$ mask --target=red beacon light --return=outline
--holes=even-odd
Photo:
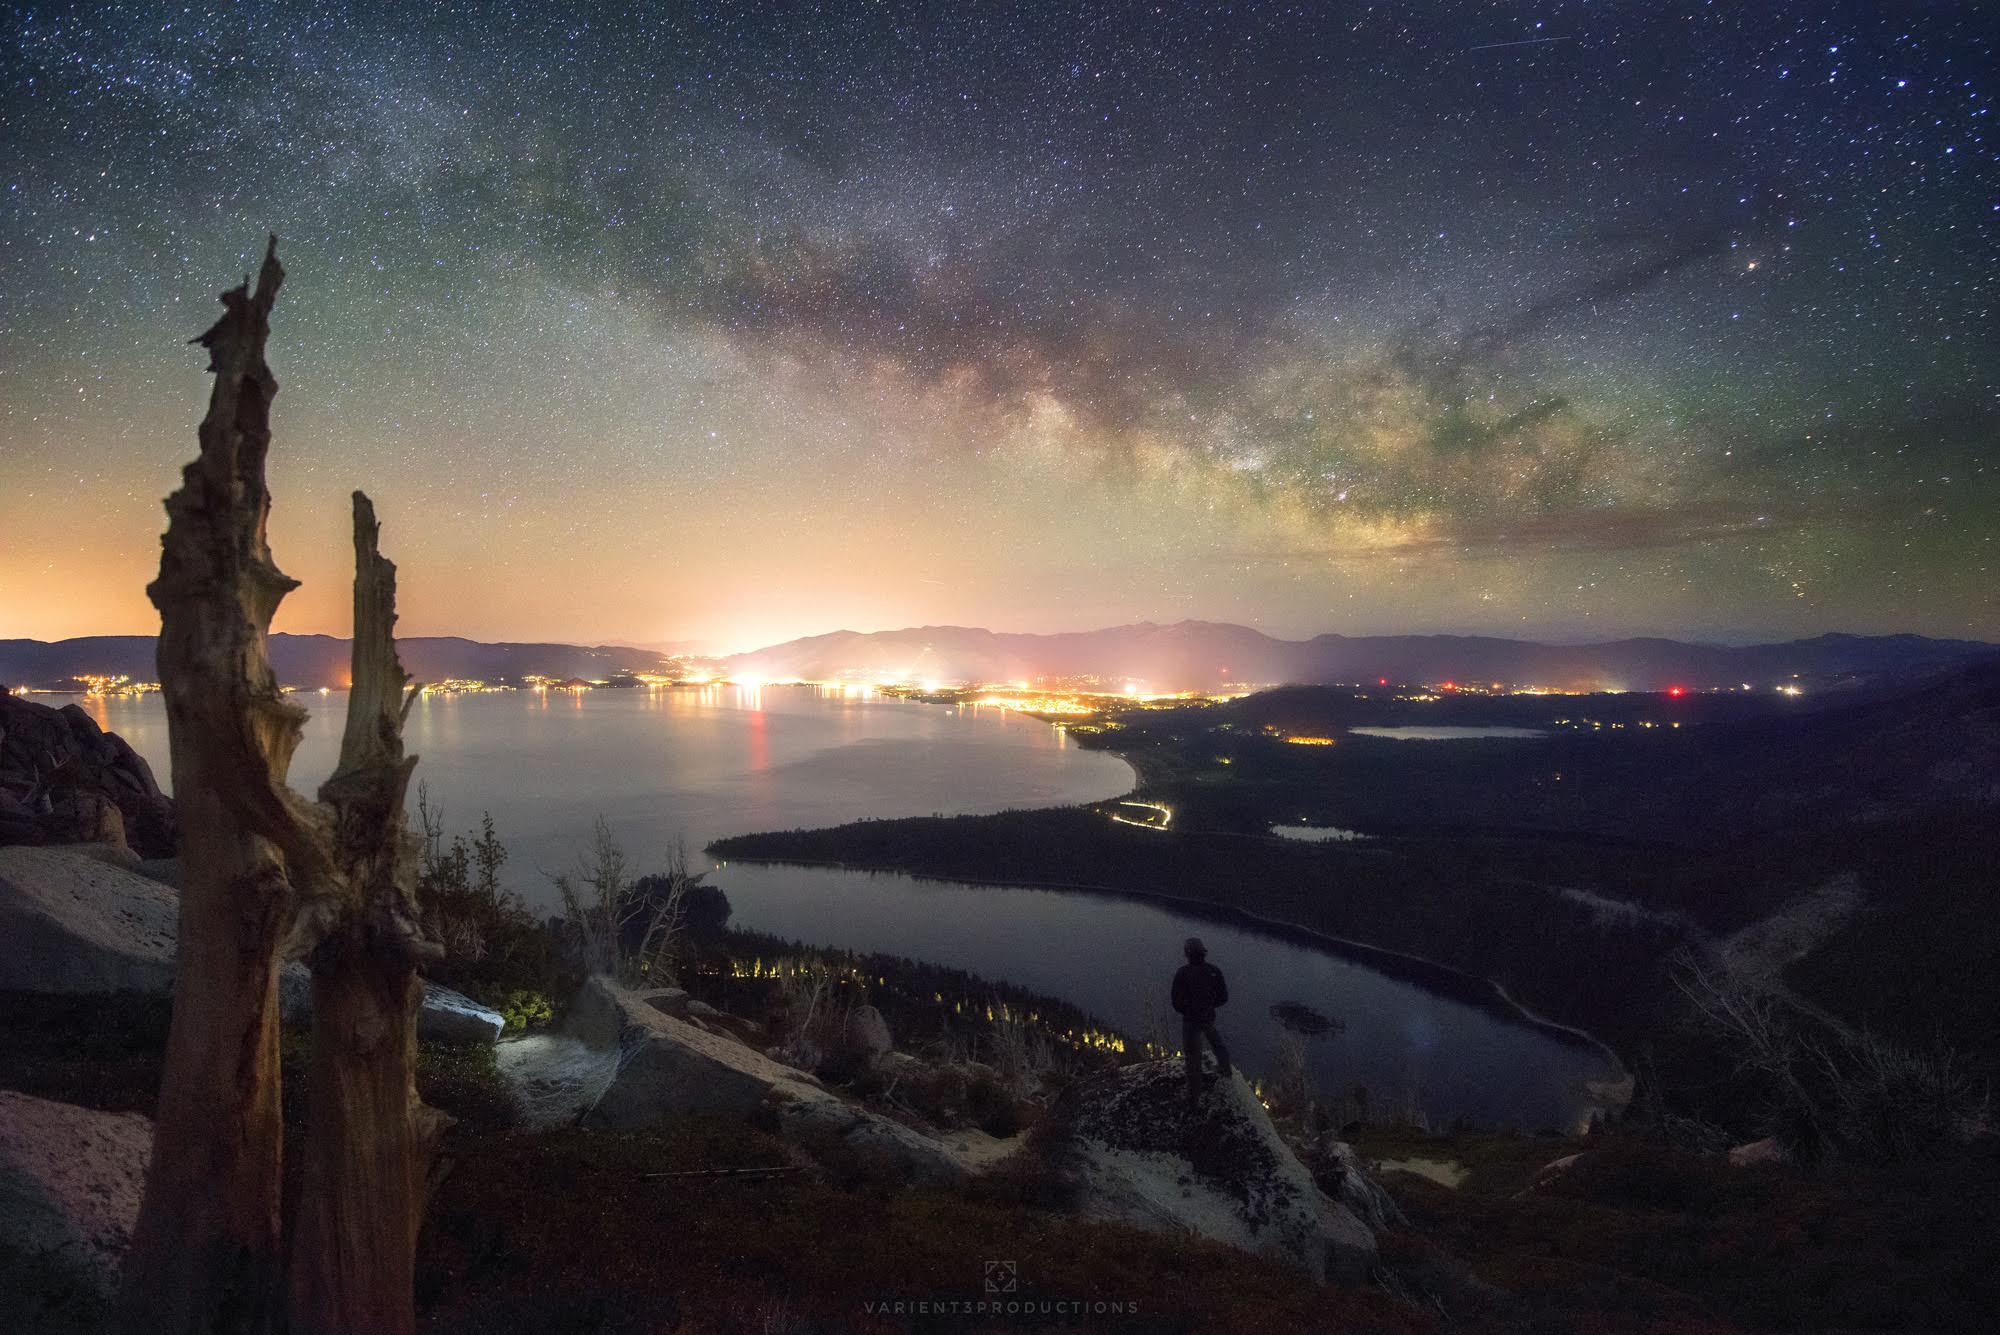
[[[1676,685],[1668,688],[1667,693],[1670,697],[1677,698],[1684,696],[1686,692],[1684,687]]]

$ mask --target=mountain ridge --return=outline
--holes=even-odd
[[[549,642],[481,642],[454,635],[398,638],[398,651],[407,670],[419,681],[436,682],[451,678],[489,680],[516,679],[529,674],[600,679],[625,670],[656,670],[667,661],[658,651],[608,645],[583,646]],[[27,639],[0,639],[0,683],[49,687],[81,674],[125,675],[137,680],[154,679],[155,636],[89,636],[51,642]],[[350,667],[350,640],[330,635],[274,633],[268,639],[270,660],[281,684],[304,688],[345,687]]]
[[[2000,645],[1903,633],[1875,636],[1830,632],[1803,639],[1737,647],[1644,636],[1581,644],[1556,644],[1483,635],[1350,635],[1333,631],[1302,640],[1285,640],[1240,624],[1189,619],[1173,623],[1141,622],[1086,631],[1030,633],[951,625],[868,632],[842,629],[724,657],[730,671],[769,678],[831,679],[846,674],[892,679],[987,682],[1094,677],[1119,690],[1131,684],[1155,691],[1216,690],[1238,685],[1315,684],[1354,681],[1505,683],[1567,689],[1656,689],[1879,675],[1940,668],[2000,654]],[[658,649],[539,641],[482,642],[458,636],[418,636],[398,640],[405,664],[417,679],[517,680],[527,674],[601,679],[622,671],[659,670],[669,657]],[[155,642],[152,636],[89,636],[56,641],[0,638],[0,682],[45,687],[88,672],[151,679]],[[270,656],[281,683],[307,688],[342,686],[348,670],[348,640],[331,635],[278,633],[270,636]]]
[[[1233,685],[1389,680],[1396,682],[1489,681],[1567,689],[1658,689],[1772,681],[1781,677],[1842,677],[1943,667],[2000,653],[2000,645],[1902,634],[1870,636],[1830,633],[1808,639],[1744,646],[1723,646],[1658,637],[1633,637],[1587,644],[1554,644],[1481,635],[1352,636],[1332,631],[1303,640],[1284,640],[1238,624],[1189,620],[1165,625],[1149,621],[1088,631],[1035,634],[950,626],[915,627],[883,632],[832,632],[730,656],[731,670],[769,677],[825,679],[846,673],[876,673],[891,679],[995,682],[1065,676],[1096,676],[1121,687],[1128,682],[1152,690],[1211,690]]]

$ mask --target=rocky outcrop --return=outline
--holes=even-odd
[[[760,1046],[764,1028],[755,1022],[723,1011],[691,996],[686,990],[678,987],[667,986],[637,989],[633,995],[660,1012],[689,1023],[708,1032],[729,1035],[754,1046]]]
[[[593,1107],[618,1073],[618,1050],[614,1047],[593,1047],[568,1033],[533,1032],[498,1043],[494,1052],[497,1069],[510,1090],[522,1127],[533,1130],[576,1125]]]
[[[1191,1232],[1256,1253],[1289,1260],[1316,1278],[1355,1282],[1365,1278],[1376,1256],[1375,1236],[1348,1207],[1321,1192],[1312,1175],[1280,1137],[1263,1106],[1239,1075],[1214,1082],[1194,1109],[1186,1108],[1184,1076],[1177,1062],[1151,1062],[1120,1068],[1075,1084],[1061,1097],[1050,1117],[1053,1156],[1088,1214],[1169,1232]]]
[[[610,1128],[626,1128],[651,1123],[668,1114],[715,1112],[746,1114],[784,1098],[833,1097],[804,1074],[762,1056],[730,1038],[710,1032],[653,1007],[647,994],[627,989],[600,975],[588,980],[571,1006],[567,1031],[591,1047],[615,1049],[619,1055],[617,1076],[585,1116],[585,1124]]]
[[[811,1076],[756,1051],[726,1032],[666,1013],[659,1001],[679,1008],[675,998],[625,988],[598,975],[587,981],[571,1007],[566,1037],[591,1049],[616,1052],[616,1070],[581,1119],[584,1126],[630,1128],[690,1113],[775,1114],[781,1133],[814,1149],[836,1144],[851,1152],[876,1158],[907,1179],[940,1182],[968,1176],[967,1163],[934,1139],[839,1097]],[[590,1064],[572,1051],[563,1058],[570,1068],[584,1069]],[[523,1106],[539,1098],[539,1091],[521,1085]]]
[[[699,1000],[693,1000],[688,1005],[685,1017],[689,1022],[714,1032],[728,1034],[747,1045],[760,1050],[768,1040],[764,1026],[753,1020],[718,1009]]]
[[[420,1040],[457,1044],[493,1044],[504,1030],[506,1021],[501,1014],[453,990],[425,981],[417,1019],[417,1035]]]
[[[153,1136],[150,1122],[140,1115],[102,1113],[0,1090],[0,1305],[8,1331],[49,1334],[100,1330],[116,1287],[117,1271],[137,1216]]]
[[[0,949],[0,989],[53,993],[164,992],[171,988],[174,972],[179,898],[170,887],[109,862],[98,845],[60,848],[0,847]]]
[[[848,1152],[877,1160],[899,1175],[915,1182],[942,1183],[963,1179],[972,1173],[968,1155],[902,1124],[830,1095],[823,1098],[784,1100],[778,1106],[780,1133],[811,1148],[833,1141]]]
[[[83,708],[73,702],[58,708],[8,693],[0,686],[0,844],[39,845],[100,842],[125,847],[145,859],[172,856],[177,838],[172,802],[161,791],[146,761],[115,733],[104,732]]]
[[[1373,1231],[1407,1225],[1407,1220],[1402,1210],[1375,1179],[1352,1146],[1327,1135],[1305,1147],[1303,1158],[1320,1188]]]
[[[493,1044],[505,1029],[505,1016],[457,992],[434,983],[425,982],[417,1018],[418,1040],[454,1044]],[[300,1027],[309,1024],[312,1013],[312,976],[304,964],[291,961],[280,968],[280,1013],[285,1024]]]
[[[1767,1137],[1733,1147],[1727,1151],[1727,1159],[1730,1164],[1741,1167],[1787,1163],[1791,1158],[1778,1137]]]
[[[893,1039],[885,1018],[877,1008],[871,1005],[862,1005],[853,1009],[847,1016],[842,1035],[842,1052],[853,1062],[865,1069],[872,1069],[893,1050]]]
[[[178,893],[163,881],[128,868],[100,844],[62,847],[0,847],[0,982],[0,989],[50,993],[169,992],[174,982],[179,908]],[[447,1042],[493,1042],[504,1028],[504,1017],[450,989],[426,983],[418,1020],[419,1038]],[[302,1023],[311,1013],[311,979],[303,965],[291,963],[281,970],[281,1010],[289,1022]]]
[[[637,990],[633,995],[664,1014],[683,1019],[687,1018],[693,999],[685,989],[674,987],[658,987]]]

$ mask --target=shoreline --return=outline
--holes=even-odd
[[[917,879],[981,886],[1025,888],[1098,894],[1176,906],[1181,912],[1237,922],[1316,945],[1337,954],[1353,954],[1388,963],[1409,981],[1432,984],[1432,989],[1459,1000],[1468,989],[1487,992],[1483,1000],[1515,1016],[1530,1027],[1598,1049],[1621,1073],[1615,1102],[1621,1110],[1631,1099],[1636,1076],[1614,1047],[1588,1030],[1546,1017],[1515,998],[1495,979],[1467,973],[1429,958],[1323,932],[1290,921],[1263,916],[1235,906],[1221,905],[1164,893],[1089,884],[938,875],[905,868],[773,858],[744,857],[745,862],[898,874]],[[1090,746],[1078,739],[1078,748],[1116,756],[1132,771],[1133,786],[1121,794],[1095,802],[1071,804],[1082,807],[1141,796],[1150,785],[1168,778],[1168,767],[1156,758],[1129,753],[1109,741]],[[1027,714],[1058,732],[1067,732],[1060,720],[1031,712]],[[1277,840],[1280,836],[1242,834],[1243,838]],[[934,703],[915,697],[913,703]]]
[[[704,849],[725,867],[731,862],[904,876],[913,880],[991,888],[1007,888],[1101,896],[1149,904],[1195,917],[1244,927],[1352,960],[1460,1003],[1502,1014],[1524,1026],[1570,1044],[1595,1049],[1616,1068],[1610,1080],[1586,1082],[1586,1093],[1607,1105],[1605,1112],[1619,1112],[1630,1102],[1636,1075],[1608,1042],[1584,1029],[1553,1020],[1520,1003],[1498,983],[1427,958],[1317,931],[1299,924],[1252,913],[1245,909],[1156,892],[1082,883],[940,875],[900,867],[821,860],[750,856],[722,857]]]
[[[1405,980],[1433,984],[1433,989],[1457,1000],[1467,986],[1487,992],[1487,998],[1532,1028],[1595,1048],[1610,1060],[1620,1075],[1603,1097],[1619,1112],[1628,1105],[1636,1089],[1636,1074],[1608,1042],[1580,1026],[1566,1024],[1544,1015],[1516,999],[1495,979],[1467,973],[1426,957],[1321,932],[1290,921],[1266,917],[1235,906],[1219,905],[1174,895],[1108,886],[940,876],[903,869],[890,869],[913,878],[980,885],[1094,893],[1174,905],[1195,916],[1212,915],[1317,944],[1337,954],[1354,954],[1391,964],[1393,969],[1427,976]],[[1140,797],[1151,784],[1166,780],[1170,768],[1156,758],[1132,754],[1108,741],[1089,746],[1078,740],[1081,749],[1105,752],[1123,761],[1133,773],[1134,786],[1110,801]],[[802,866],[836,866],[850,870],[874,871],[881,868],[746,857],[740,860]],[[1066,731],[1057,719],[1031,714],[1057,731]],[[1270,833],[1238,837],[1277,840],[1279,836]],[[1360,836],[1378,839],[1396,836],[1379,834]],[[1599,1092],[1594,1082],[1589,1092]]]

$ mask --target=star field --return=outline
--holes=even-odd
[[[1035,631],[1201,615],[1289,634],[1443,629],[1560,636],[1660,633],[1742,639],[1852,629],[2000,638],[2000,144],[1992,119],[2000,16],[1978,3],[1562,4],[581,6],[50,6],[9,11],[0,62],[0,634],[50,636],[146,629],[162,497],[189,454],[207,383],[187,339],[275,231],[290,277],[275,323],[274,550],[305,583],[279,627],[339,632],[346,622],[345,491],[371,492],[403,574],[406,633],[749,644],[828,630],[946,621]]]

